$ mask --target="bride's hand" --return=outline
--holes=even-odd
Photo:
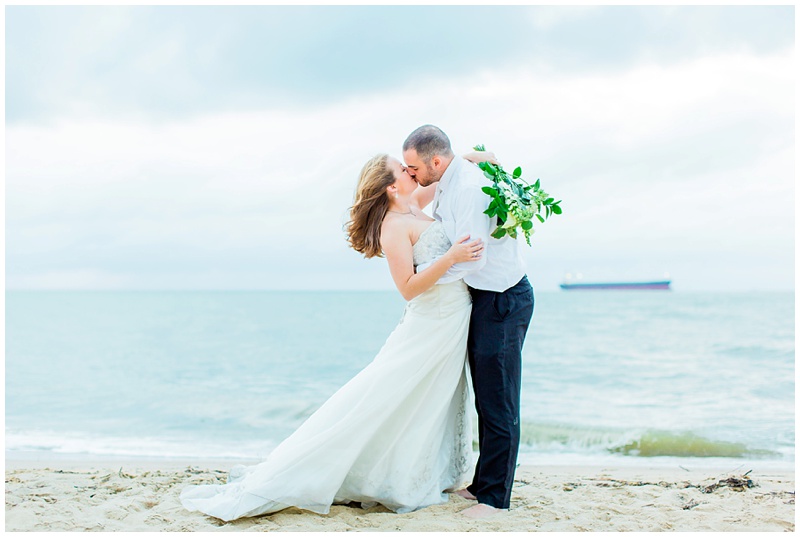
[[[469,242],[470,236],[466,235],[453,244],[446,254],[452,262],[453,264],[462,262],[475,261],[479,260],[481,257],[485,246],[480,238]]]
[[[489,162],[496,165],[500,165],[494,153],[490,151],[474,151],[463,155],[463,158],[477,164],[481,162]]]

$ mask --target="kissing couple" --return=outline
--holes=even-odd
[[[509,508],[520,437],[521,350],[535,306],[516,239],[490,237],[492,221],[484,212],[489,200],[480,188],[489,184],[476,163],[494,159],[492,153],[478,152],[456,157],[445,133],[435,126],[425,125],[412,132],[402,145],[405,164],[385,154],[375,156],[363,166],[346,230],[350,246],[368,258],[385,255],[394,283],[407,302],[403,317],[372,362],[332,396],[262,462],[253,466],[234,465],[226,484],[187,486],[180,495],[183,506],[226,521],[276,512],[292,506],[327,515],[331,505],[358,502],[365,508],[380,504],[400,514],[448,501],[448,491],[478,502],[461,512],[469,518],[482,518]],[[478,418],[479,456],[473,470],[471,413],[468,409],[468,362]],[[431,218],[421,211],[432,202]]]

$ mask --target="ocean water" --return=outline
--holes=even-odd
[[[8,292],[6,298],[6,456],[145,457],[261,459],[343,384],[370,362],[402,315],[404,302],[396,292]],[[755,459],[767,464],[794,466],[794,294],[786,293],[579,292],[537,292],[534,316],[524,349],[521,463],[681,464],[715,462],[729,465]]]

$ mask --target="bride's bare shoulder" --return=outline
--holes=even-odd
[[[384,249],[387,243],[402,243],[408,241],[410,242],[412,227],[411,222],[407,219],[390,216],[386,216],[381,225],[381,234],[380,239]]]

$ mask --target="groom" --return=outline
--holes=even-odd
[[[437,182],[432,208],[434,218],[441,221],[451,242],[464,235],[482,239],[486,247],[482,259],[474,262],[455,264],[438,283],[447,283],[462,278],[469,287],[473,302],[468,341],[468,355],[477,408],[480,452],[472,484],[458,493],[467,499],[477,499],[478,504],[464,511],[465,516],[482,518],[509,507],[520,437],[521,350],[533,312],[534,298],[516,240],[507,235],[499,240],[489,237],[495,223],[484,212],[490,199],[480,189],[488,184],[481,170],[470,162],[454,156],[448,137],[437,127],[425,124],[411,133],[403,144],[403,156],[410,175],[423,187]]]

